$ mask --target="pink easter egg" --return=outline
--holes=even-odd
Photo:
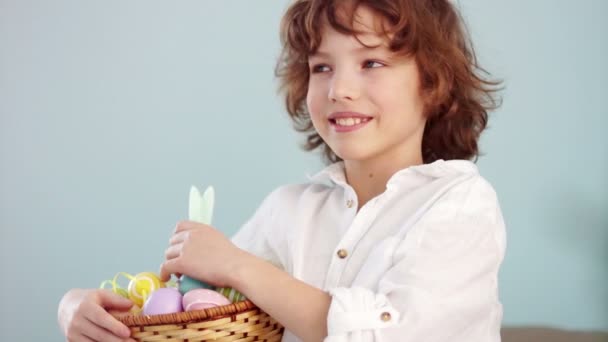
[[[146,301],[143,307],[143,315],[155,315],[181,312],[183,311],[182,302],[182,294],[175,288],[160,288],[151,293],[150,297]]]
[[[185,293],[182,300],[182,304],[185,311],[191,311],[200,310],[213,307],[226,305],[231,304],[230,300],[221,294],[215,291],[208,289],[195,289]]]

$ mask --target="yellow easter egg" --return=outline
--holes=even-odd
[[[165,287],[165,284],[161,281],[157,275],[151,272],[143,272],[134,276],[134,277],[130,282],[128,288],[128,294],[129,298],[136,304],[141,307],[150,294],[157,289]]]

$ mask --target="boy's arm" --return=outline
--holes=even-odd
[[[247,252],[243,251],[234,273],[233,286],[263,310],[278,321],[287,329],[304,341],[322,341],[327,335],[327,316],[331,301],[331,296],[323,291],[294,278],[289,274],[267,262]]]

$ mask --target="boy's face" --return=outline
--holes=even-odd
[[[336,31],[329,25],[325,25],[322,37],[322,42],[316,54],[309,57],[310,77],[307,99],[307,105],[315,129],[336,154],[347,162],[352,161],[360,161],[399,162],[405,158],[422,160],[421,145],[425,122],[423,115],[423,102],[420,95],[420,83],[418,69],[414,58],[398,57],[388,49],[388,41],[375,30],[382,21],[364,6],[356,10],[357,19],[354,28],[366,32],[358,37],[366,45],[379,47],[372,49],[365,48],[355,37],[342,34]]]

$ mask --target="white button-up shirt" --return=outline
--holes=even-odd
[[[238,246],[277,265],[294,277],[329,293],[332,297],[327,319],[328,335],[324,342],[369,341],[429,342],[434,341],[500,341],[502,306],[499,300],[497,276],[503,259],[506,245],[505,227],[495,192],[489,183],[480,176],[474,163],[462,160],[440,161],[407,168],[394,174],[387,183],[385,192],[369,201],[357,212],[357,197],[352,187],[346,182],[343,163],[335,163],[311,178],[308,183],[280,187],[267,197],[254,215],[231,240]],[[289,331],[285,331],[282,341],[301,341]]]

